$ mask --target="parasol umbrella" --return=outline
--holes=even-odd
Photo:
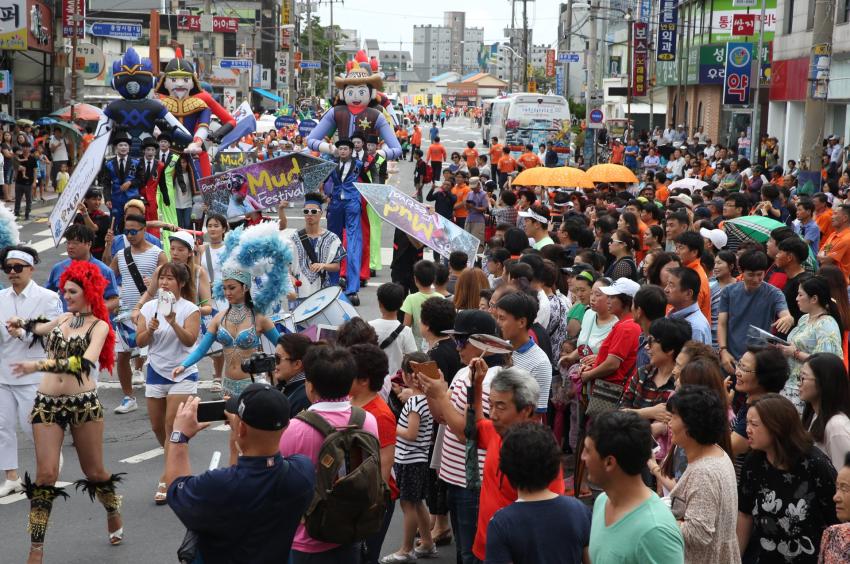
[[[632,171],[624,166],[616,164],[607,163],[596,165],[588,169],[587,173],[594,183],[637,183],[638,179]]]
[[[588,173],[578,168],[564,166],[559,167],[544,169],[549,171],[549,178],[552,183],[550,186],[584,188],[594,188],[593,181]]]
[[[683,178],[672,183],[667,187],[671,190],[679,188],[688,190],[691,194],[695,190],[700,190],[709,184],[708,183],[696,178]]]
[[[77,120],[77,119],[85,121],[98,121],[103,113],[100,109],[90,104],[81,103],[79,104],[74,104],[74,119]],[[50,116],[61,120],[71,120],[71,106],[66,106],[50,114]]]
[[[0,112],[0,123],[15,124],[16,122],[15,118],[5,112]]]
[[[35,120],[34,125],[44,126],[45,125],[52,125],[57,123],[58,121],[55,117],[45,116]]]
[[[61,128],[66,131],[69,132],[78,140],[82,139],[82,132],[80,128],[75,124],[67,122],[61,121],[54,121],[53,126]]]
[[[31,126],[35,123],[33,121],[28,119],[22,118],[18,119],[17,119],[15,123],[20,126]]]
[[[520,172],[513,180],[510,184],[517,186],[541,186],[548,185],[546,182],[548,179],[550,169],[543,167],[534,167]]]
[[[754,241],[765,245],[773,229],[786,226],[786,224],[774,219],[762,216],[744,216],[724,221],[722,225],[729,239],[726,249],[735,250],[745,241]],[[803,266],[806,270],[814,272],[817,268],[816,258],[809,247],[809,255]]]

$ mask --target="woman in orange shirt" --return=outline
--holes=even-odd
[[[411,161],[413,161],[413,155],[416,151],[420,149],[422,140],[422,133],[420,128],[418,124],[414,124],[413,131],[411,138]]]

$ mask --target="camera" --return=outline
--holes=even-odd
[[[242,371],[248,374],[272,373],[275,368],[275,359],[273,355],[271,355],[259,352],[254,352],[251,357],[242,361],[240,366]]]

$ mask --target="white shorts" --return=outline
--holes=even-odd
[[[176,395],[180,394],[189,395],[196,395],[198,387],[198,380],[184,380],[179,382],[171,384],[146,384],[145,391],[145,397],[150,398],[164,398],[170,395]]]

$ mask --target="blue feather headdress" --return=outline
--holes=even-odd
[[[0,206],[0,249],[10,246],[19,244],[19,233],[20,227],[16,224],[16,219],[12,212],[5,206]]]
[[[269,313],[274,305],[284,299],[291,286],[289,279],[289,266],[292,261],[292,253],[289,246],[283,240],[276,222],[268,222],[246,228],[241,227],[228,233],[225,238],[224,247],[221,258],[222,272],[230,270],[246,272],[259,279],[257,294],[252,293],[252,300],[257,311],[264,314]],[[216,300],[224,301],[223,280],[219,279],[214,283],[213,294]]]

